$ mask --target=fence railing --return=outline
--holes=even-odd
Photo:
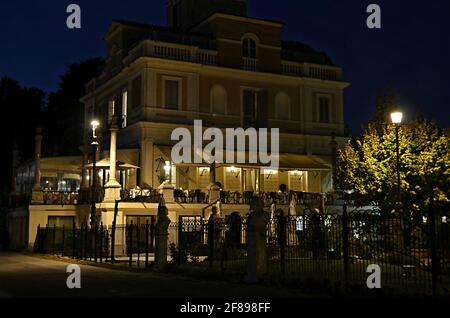
[[[251,71],[258,71],[258,59],[254,58],[244,58],[246,57],[242,58],[242,67],[244,70]]]
[[[315,78],[317,79],[338,81],[342,79],[342,69],[337,67],[324,65],[286,61],[282,61],[282,70],[283,74],[294,76]]]
[[[208,65],[217,65],[217,51],[202,49],[195,46],[186,45],[171,43],[150,40],[146,40],[131,50],[128,56],[123,61],[124,65],[128,65],[140,57],[152,57],[183,61]]]
[[[343,215],[331,215],[315,213],[292,216],[275,215],[268,223],[266,229],[266,244],[268,276],[281,282],[296,282],[307,278],[339,282],[345,281],[364,286],[369,275],[367,271],[368,266],[374,264],[380,266],[382,286],[425,294],[450,293],[450,225],[445,217],[438,216],[415,219],[396,214],[385,216],[374,213],[357,213],[347,214],[345,208]],[[168,262],[175,266],[187,266],[203,269],[214,269],[243,276],[247,270],[249,232],[247,230],[247,221],[236,212],[224,218],[180,217],[168,227]],[[96,261],[113,261],[110,254],[114,254],[114,261],[127,263],[131,267],[149,267],[155,258],[155,221],[144,224],[132,224],[117,226],[115,230],[115,244],[111,246],[112,229],[102,225],[91,227],[84,225],[79,228],[51,227],[39,227],[35,247],[37,252],[62,255]]]
[[[79,196],[78,192],[74,192],[54,191],[43,191],[43,194],[44,204],[49,205],[74,205],[78,204],[79,200]]]
[[[35,252],[40,253],[66,256],[78,259],[103,262],[108,262],[110,259],[110,231],[102,224],[90,227],[85,222],[79,228],[76,225],[59,227],[55,226],[46,226],[44,227],[38,226],[34,249]]]

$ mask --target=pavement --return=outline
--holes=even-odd
[[[203,280],[171,274],[148,272],[135,272],[85,265],[79,265],[81,269],[81,289],[69,289],[66,284],[67,279],[71,273],[66,273],[66,269],[69,264],[65,262],[9,252],[0,252],[0,298],[35,298],[39,299],[52,298],[141,298],[162,299],[181,298],[185,299],[224,298],[228,299],[249,298],[265,300],[294,298],[305,299],[313,296],[303,294],[297,290],[256,285],[249,285],[216,281]]]

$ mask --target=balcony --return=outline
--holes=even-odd
[[[145,40],[140,44],[129,52],[128,56],[122,60],[122,66],[118,66],[95,79],[89,82],[86,86],[88,94],[105,83],[113,76],[120,72],[121,68],[128,66],[141,57],[149,57],[200,64],[202,65],[219,66],[218,55],[218,51],[204,49],[194,46],[162,42],[151,40]],[[282,61],[282,74],[290,76],[313,78],[323,80],[341,81],[342,77],[342,69],[334,66],[286,61]],[[235,67],[248,71],[259,72],[259,63],[258,59],[252,58],[242,58],[241,65]]]
[[[217,65],[217,51],[201,49],[195,46],[184,45],[161,42],[150,40],[146,40],[129,52],[131,53],[123,61],[123,65],[128,65],[140,57],[152,57],[173,60],[188,62],[207,65]]]
[[[313,78],[322,80],[326,80],[339,81],[342,79],[342,68],[332,66],[307,63],[302,63],[286,61],[282,61],[282,72],[284,75],[288,75],[292,76]]]
[[[258,71],[258,59],[252,58],[245,58],[245,56],[242,60],[242,67],[244,70],[251,71]]]

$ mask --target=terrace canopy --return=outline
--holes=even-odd
[[[120,161],[117,161],[116,164],[117,169],[122,171],[139,169],[139,167],[131,164]],[[110,165],[110,160],[109,158],[105,158],[96,163],[96,168],[99,169],[109,169]],[[93,170],[93,163],[91,163],[84,166],[89,170]]]
[[[290,153],[281,153],[278,155],[279,163],[279,169],[284,170],[318,171],[327,171],[331,170],[331,165],[317,156],[311,155],[306,155]],[[260,168],[269,167],[269,164],[250,163],[250,156],[252,154],[248,151],[242,152],[234,151],[235,159],[233,164],[226,163],[226,150],[225,150],[217,154],[223,158],[224,163],[216,163],[217,166],[233,166],[253,168]],[[164,155],[166,160],[170,160],[171,154],[171,147],[165,146],[158,146],[158,147]],[[205,162],[198,164],[176,164],[180,166],[186,165],[187,166],[204,166],[209,164]],[[205,154],[201,150],[197,150],[198,155],[203,157],[204,161],[210,161]],[[239,155],[245,158],[245,163],[238,163],[237,159]],[[256,158],[258,158],[258,153],[255,152]],[[192,152],[197,151],[193,149]]]

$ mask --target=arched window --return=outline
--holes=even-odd
[[[242,52],[243,57],[248,58],[256,58],[256,51],[257,45],[255,40],[249,37],[247,37],[243,39],[243,54]]]
[[[216,85],[212,87],[211,92],[211,110],[213,114],[226,114],[227,108],[227,93],[224,87],[220,85]]]
[[[290,97],[285,93],[279,93],[276,95],[275,102],[275,109],[276,119],[285,120],[289,120],[290,116],[290,107],[291,109]]]

